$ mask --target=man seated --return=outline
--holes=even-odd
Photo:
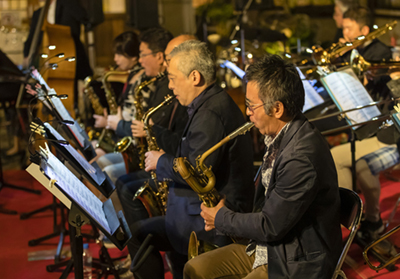
[[[192,165],[196,166],[195,159],[219,142],[226,136],[245,123],[243,115],[238,107],[229,95],[215,83],[215,66],[211,53],[207,48],[206,44],[195,40],[190,40],[178,45],[169,55],[170,60],[168,69],[169,87],[173,91],[181,105],[187,106],[189,119],[181,139],[176,156],[162,152],[152,151],[146,153],[146,171],[155,170],[159,180],[170,179],[169,191],[166,215],[142,220],[130,226],[133,236],[129,244],[134,250],[130,249],[132,259],[147,235],[152,233],[153,237],[150,243],[155,248],[137,272],[142,278],[164,278],[164,269],[162,259],[158,251],[169,251],[169,258],[172,264],[174,278],[181,278],[184,264],[187,260],[188,243],[191,231],[195,231],[199,239],[221,246],[231,243],[231,238],[219,233],[205,231],[200,213],[200,201],[198,196],[178,173],[174,171],[174,157],[186,157]],[[252,207],[252,197],[254,193],[254,186],[252,185],[253,155],[250,136],[247,134],[230,141],[210,155],[205,161],[206,166],[211,166],[216,178],[215,190],[226,197],[226,204],[231,209],[240,212],[249,212]]]
[[[327,143],[315,127],[301,113],[304,103],[304,91],[302,82],[294,65],[285,62],[278,56],[266,56],[246,70],[247,88],[246,97],[248,117],[265,137],[266,148],[261,169],[261,176],[256,186],[255,205],[252,213],[240,213],[225,206],[226,202],[222,200],[214,209],[201,205],[206,231],[215,231],[243,238],[251,239],[249,245],[233,244],[200,255],[187,262],[184,271],[184,278],[284,278],[331,278],[341,253],[340,200],[334,163]]]
[[[164,52],[165,48],[172,37],[170,32],[162,28],[153,28],[147,30],[140,34],[139,38],[140,42],[139,49],[139,62],[144,70],[138,73],[130,79],[126,89],[122,95],[123,105],[116,115],[109,115],[106,120],[106,127],[115,131],[116,135],[120,138],[127,136],[132,136],[131,126],[132,120],[136,120],[135,93],[135,89],[144,81],[157,76],[165,71],[164,60]],[[172,93],[168,88],[168,78],[164,76],[153,83],[143,88],[141,92],[143,96],[143,100],[139,103],[144,112],[149,108],[157,105],[163,101],[165,96]],[[117,153],[109,153],[99,158],[97,161],[100,167],[110,176],[111,180],[115,183],[118,178],[126,173],[125,163],[121,154]],[[167,106],[156,112],[152,118],[154,123],[158,124],[164,127],[168,127],[170,116],[173,111],[173,106]],[[97,116],[96,123],[103,123],[104,127],[104,121]],[[185,111],[180,108],[180,112]]]
[[[363,128],[371,128],[370,134],[375,134],[377,135],[364,139],[360,139],[356,141],[355,150],[357,185],[365,197],[365,218],[361,223],[358,235],[364,235],[368,238],[376,238],[378,234],[383,232],[384,226],[380,214],[379,206],[380,186],[378,175],[372,174],[365,160],[358,159],[389,145],[397,143],[393,133],[384,129],[377,131],[373,125]],[[346,40],[351,41],[362,35],[367,36],[371,30],[372,22],[372,16],[369,10],[364,7],[359,6],[349,9],[343,16],[343,33]],[[339,187],[353,189],[351,168],[352,164],[351,156],[350,143],[346,143],[335,147],[331,150],[335,163],[338,174],[338,179]],[[389,48],[377,39],[373,39],[364,43],[363,45],[357,48],[360,54],[368,61],[378,61],[391,58],[391,52]],[[387,98],[390,92],[386,85],[390,78],[389,76],[382,76],[369,80],[365,79],[364,83],[372,98],[376,101]],[[348,61],[350,54],[346,53],[343,58]],[[383,109],[381,113],[386,113]]]

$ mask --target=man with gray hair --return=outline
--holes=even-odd
[[[226,246],[198,256],[187,262],[184,271],[184,278],[192,279],[239,278],[253,279],[264,278],[288,278],[331,279],[341,252],[341,231],[339,219],[340,201],[335,166],[327,143],[320,133],[301,113],[304,103],[304,89],[296,68],[278,56],[266,56],[259,61],[249,66],[246,72],[247,86],[246,98],[247,114],[258,129],[265,137],[264,141],[266,146],[261,169],[261,177],[257,181],[253,213],[240,213],[232,211],[222,200],[214,208],[201,207],[206,231],[217,231],[240,238],[251,239],[247,246],[237,243]]]
[[[205,232],[204,227],[204,222],[200,215],[200,201],[198,196],[179,173],[174,170],[174,158],[179,157],[186,157],[192,166],[196,166],[196,158],[204,153],[236,129],[246,123],[243,114],[228,94],[215,83],[215,66],[211,53],[207,48],[206,44],[195,40],[191,40],[179,44],[169,55],[170,60],[168,69],[169,87],[174,93],[180,104],[187,107],[189,118],[181,139],[176,156],[171,155],[163,152],[153,151],[146,153],[146,171],[155,170],[159,180],[170,179],[166,216],[155,217],[136,223],[131,227],[141,242],[149,234],[154,235],[150,243],[155,248],[138,272],[142,278],[163,278],[163,266],[158,251],[170,251],[169,258],[172,263],[174,279],[181,278],[184,264],[187,260],[188,244],[191,232],[195,231],[200,240],[220,246],[231,243],[231,239],[227,236],[215,231]],[[250,212],[252,208],[252,201],[254,194],[254,188],[252,180],[253,172],[253,155],[250,135],[246,134],[229,141],[206,158],[204,164],[211,167],[216,179],[215,190],[225,197],[225,203],[228,208],[240,212]]]

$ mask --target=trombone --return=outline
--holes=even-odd
[[[365,36],[361,36],[357,38],[352,42],[340,43],[342,42],[335,43],[327,49],[323,49],[320,47],[312,47],[313,51],[312,59],[316,65],[324,65],[331,64],[336,59],[341,56],[347,52],[360,46],[366,42],[374,39],[384,34],[389,30],[393,30],[393,28],[397,25],[397,21],[395,20],[389,23],[388,23]]]
[[[400,61],[367,61],[360,55],[358,51],[354,49],[351,54],[350,63],[351,67],[355,73],[359,76],[365,74],[370,77],[375,77],[383,75],[389,75],[395,72],[400,71]]]
[[[370,268],[376,271],[378,271],[384,268],[397,261],[400,257],[400,253],[398,253],[392,257],[388,259],[385,263],[381,263],[378,265],[373,265],[370,261],[368,257],[368,251],[382,241],[385,240],[393,234],[400,230],[400,225],[399,225],[394,228],[380,237],[380,238],[366,246],[363,252],[363,256],[366,262]]]

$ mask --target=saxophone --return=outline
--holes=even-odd
[[[188,184],[198,195],[203,204],[208,207],[215,207],[221,199],[221,196],[214,187],[216,182],[215,176],[211,169],[213,167],[207,167],[204,163],[205,159],[216,150],[229,141],[240,135],[243,135],[255,125],[251,122],[247,122],[227,136],[218,143],[204,153],[196,158],[196,168],[194,168],[186,158],[179,157],[174,159],[174,171],[179,173]],[[206,242],[200,243],[197,239],[195,232],[192,232],[190,237],[188,253],[189,260],[190,259],[198,255],[200,250],[204,252],[208,251],[214,247],[213,244],[207,243]]]
[[[110,82],[108,80],[111,76],[120,75],[129,75],[133,70],[123,71],[118,71],[110,70],[104,74],[102,78],[102,82],[105,93],[106,98],[109,108],[109,115],[113,115],[117,114],[118,110],[118,105],[115,98],[115,94]],[[113,139],[114,132],[111,130],[104,127],[98,139],[96,147],[105,150],[107,153],[115,151],[114,150],[115,143]]]
[[[125,163],[127,173],[139,170],[140,169],[144,169],[144,164],[146,148],[145,142],[140,139],[127,136],[122,139],[115,145],[114,152],[122,153]],[[164,72],[157,75],[149,80],[141,82],[135,89],[134,94],[134,105],[136,109],[135,118],[136,120],[142,119],[144,114],[144,110],[142,105],[143,101],[143,96],[141,92],[143,88],[153,83],[157,80],[165,76]],[[139,158],[138,167],[137,165],[136,158]]]
[[[147,210],[149,217],[165,215],[166,211],[168,192],[168,181],[163,181],[161,182],[157,180],[156,172],[151,170],[151,178],[155,183],[157,187],[157,192],[153,191],[147,180],[142,188],[139,188],[134,197],[134,200],[139,199]],[[150,116],[154,114],[158,110],[164,106],[170,104],[175,97],[174,95],[166,95],[164,101],[155,107],[148,110],[143,116],[142,121],[144,124],[144,130],[146,131],[147,149],[149,151],[159,151],[160,149],[157,143],[156,138],[153,132],[149,123]]]
[[[91,87],[91,83],[93,80],[93,76],[89,76],[85,78],[84,83],[84,92],[90,102],[94,112],[94,114],[101,115],[103,114],[104,109],[100,102],[99,98],[95,92],[94,91],[92,85]],[[100,134],[97,129],[93,128],[91,128],[88,132],[89,140],[91,141],[98,137]]]

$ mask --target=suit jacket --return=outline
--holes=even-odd
[[[342,249],[340,221],[340,202],[336,170],[328,145],[316,128],[306,120],[304,116],[300,115],[293,120],[282,140],[273,168],[267,194],[264,195],[265,189],[262,184],[257,185],[255,200],[255,207],[253,213],[246,214],[236,213],[226,208],[219,210],[215,219],[216,229],[224,233],[231,234],[251,239],[255,241],[266,243],[268,248],[268,268],[269,278],[303,278],[312,279],[331,278]]]
[[[186,157],[192,165],[196,166],[195,159],[236,129],[245,123],[242,113],[229,95],[217,85],[213,85],[203,92],[189,119],[182,136],[176,157]],[[174,155],[165,154],[160,157],[157,166],[157,177],[161,180],[165,178],[172,179],[174,183],[170,184],[166,217],[166,228],[168,237],[175,250],[182,254],[187,254],[190,232],[195,231],[199,239],[214,243],[220,246],[230,243],[230,238],[215,232],[204,232],[204,221],[200,215],[200,201],[198,196],[178,173],[173,170]],[[254,189],[252,181],[252,170],[253,155],[250,135],[246,134],[238,137],[230,141],[218,149],[205,160],[206,166],[211,166],[216,178],[215,188],[220,193],[226,196],[226,203],[229,208],[241,212],[251,212]]]

